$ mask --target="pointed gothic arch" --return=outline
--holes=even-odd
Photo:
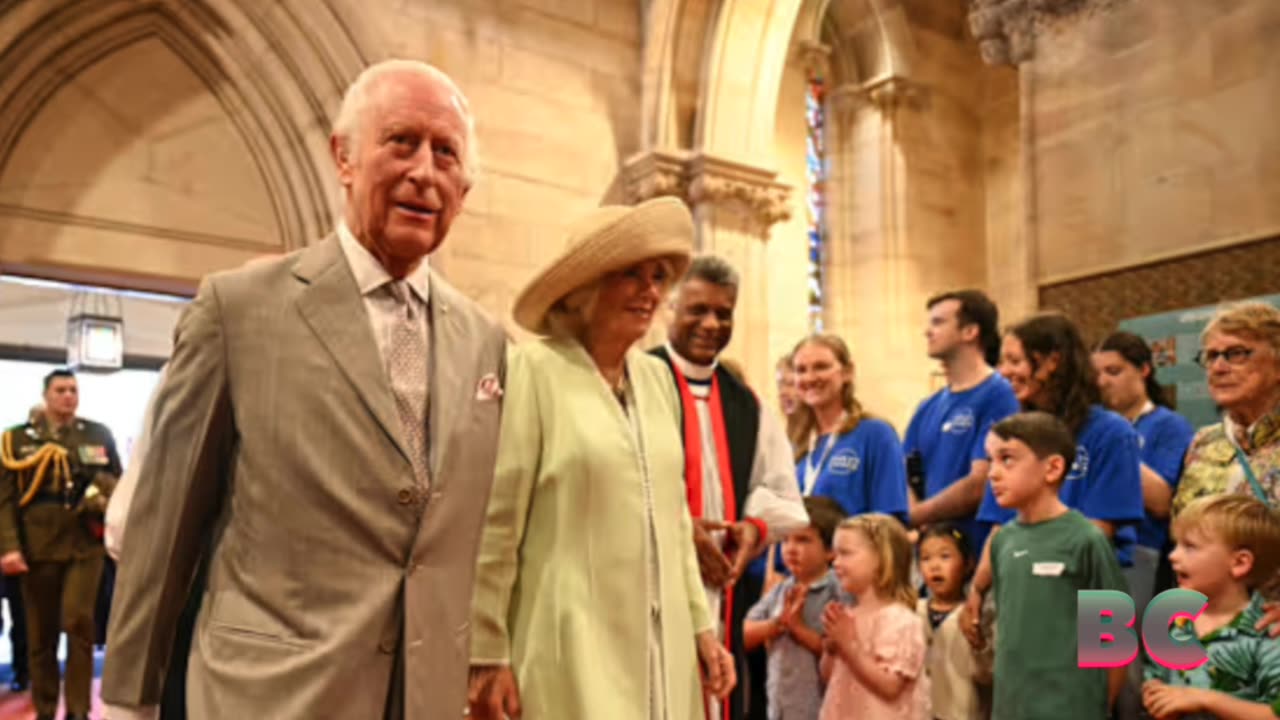
[[[198,101],[218,110],[223,142],[170,160],[168,167],[182,173],[181,162],[193,153],[243,153],[243,182],[263,190],[266,219],[258,223],[270,237],[244,237],[247,233],[213,231],[83,212],[47,204],[31,206],[21,201],[22,193],[8,193],[0,207],[0,261],[8,271],[161,289],[190,289],[200,275],[248,255],[298,248],[331,230],[336,197],[326,144],[332,117],[344,87],[366,64],[358,25],[338,16],[327,2],[286,1],[269,5],[246,0],[100,0],[90,3],[58,0],[0,4],[0,37],[9,37],[0,54],[0,117],[0,180],[10,168],[9,185],[35,182],[32,142],[47,142],[53,130],[36,126],[53,101],[67,103],[68,89],[98,68],[128,53],[163,60],[161,70],[180,76],[186,97],[155,98],[160,107],[177,108]],[[32,237],[32,228],[73,228],[79,236],[103,238],[124,249],[131,234],[135,245],[186,257],[134,272],[128,258],[115,261],[59,255],[56,238],[44,244],[12,241],[12,236]],[[156,77],[136,60],[126,71],[131,94],[174,78]],[[90,88],[98,93],[92,110],[110,119],[114,100],[103,88]],[[88,181],[111,159],[108,149],[82,169]],[[10,167],[20,153],[26,157],[23,168]]]

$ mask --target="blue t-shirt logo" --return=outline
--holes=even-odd
[[[943,433],[959,435],[967,434],[973,429],[975,422],[975,417],[972,409],[965,407],[957,410],[944,422],[941,429]]]
[[[1076,455],[1070,468],[1065,478],[1065,481],[1078,480],[1088,475],[1090,462],[1090,457],[1087,449],[1082,445],[1078,445]]]
[[[860,459],[857,453],[852,450],[842,450],[831,458],[828,469],[832,475],[849,475],[857,471],[860,466]]]

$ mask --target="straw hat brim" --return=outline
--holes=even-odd
[[[547,314],[556,303],[570,294],[610,273],[650,259],[665,259],[672,264],[673,280],[682,276],[690,264],[694,233],[691,215],[683,202],[670,196],[648,201],[636,206],[606,206],[593,211],[571,226],[565,250],[532,279],[517,297],[513,310],[513,318],[522,328],[538,334],[548,334]]]

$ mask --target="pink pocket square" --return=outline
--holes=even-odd
[[[477,386],[475,397],[476,401],[485,401],[494,400],[501,397],[503,393],[499,380],[495,374],[491,373],[481,378]]]

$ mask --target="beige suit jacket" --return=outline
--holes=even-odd
[[[469,651],[469,617],[478,542],[492,481],[501,402],[476,388],[487,375],[504,376],[505,335],[501,328],[436,275],[430,279],[431,349],[429,428],[432,484],[420,519],[413,473],[389,385],[358,288],[335,236],[279,260],[208,277],[180,321],[166,378],[156,398],[154,432],[129,513],[129,548],[119,568],[101,696],[111,705],[142,706],[158,703],[176,624],[208,537],[209,574],[191,653],[188,677],[188,714],[193,720],[327,718],[378,720],[386,707],[395,651],[402,646],[405,674],[403,706],[406,719],[460,718],[464,709]]]

